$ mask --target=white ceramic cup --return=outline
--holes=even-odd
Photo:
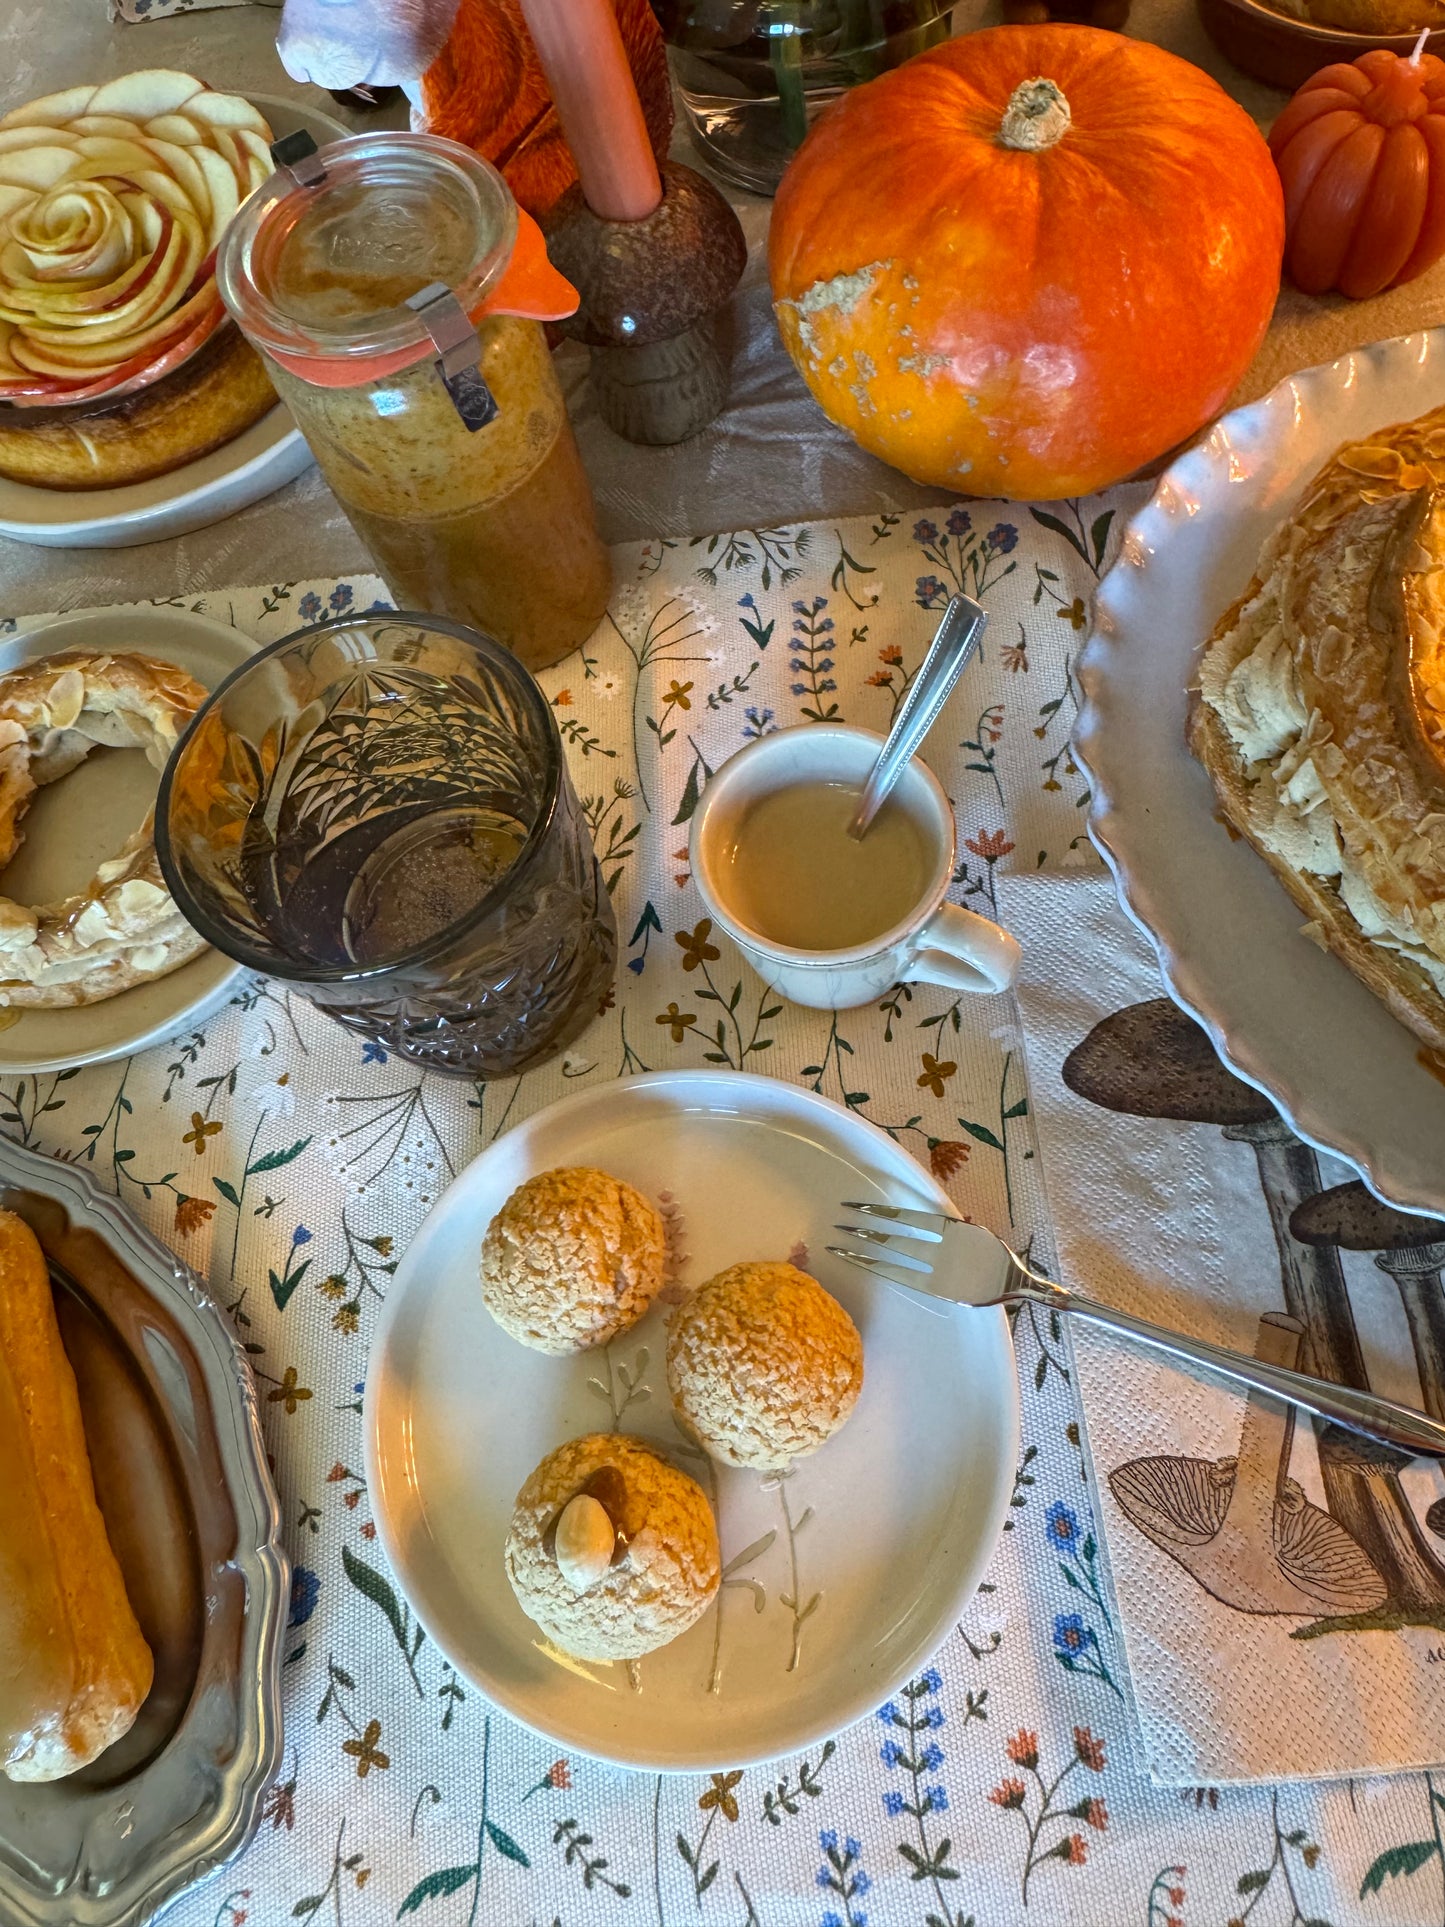
[[[956,831],[950,802],[932,772],[917,758],[907,767],[892,794],[892,803],[906,810],[927,835],[933,858],[930,880],[917,905],[903,922],[862,946],[837,950],[805,950],[774,942],[744,923],[729,903],[723,853],[739,817],[763,795],[802,782],[828,781],[861,788],[884,740],[873,732],[840,723],[797,726],[765,736],[738,752],[708,780],[690,829],[690,862],[694,880],[713,920],[730,935],[759,974],[793,1003],[816,1008],[851,1008],[878,1000],[896,982],[930,982],[958,991],[991,995],[1011,986],[1021,955],[1016,940],[995,923],[945,901],[955,862]]]

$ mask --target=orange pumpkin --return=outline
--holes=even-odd
[[[769,262],[776,315],[783,339],[819,404],[866,448],[920,481],[971,494],[1047,500],[1092,491],[1122,479],[1187,439],[1223,406],[1264,336],[1277,291],[1284,234],[1283,199],[1266,143],[1248,116],[1204,72],[1152,45],[1078,25],[1003,26],[954,39],[847,95],[818,121],[783,178],[772,219]]]
[[[1363,299],[1420,275],[1445,253],[1445,62],[1432,54],[1410,59],[1376,48],[1351,63],[1327,66],[1305,82],[1276,121],[1269,140],[1285,191],[1288,274],[1305,293],[1335,291]]]

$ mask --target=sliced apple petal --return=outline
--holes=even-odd
[[[93,83],[85,83],[32,101],[12,110],[0,118],[0,129],[24,125],[42,126],[66,123],[87,112],[98,90]]]
[[[0,184],[24,186],[38,192],[46,191],[72,171],[78,158],[74,146],[50,144],[29,146],[0,153]]]
[[[203,224],[210,224],[210,198],[205,173],[195,158],[192,150],[147,134],[144,142],[153,155],[156,166],[168,173],[184,192]]]
[[[190,103],[195,96],[206,91],[202,82],[182,71],[157,68],[138,70],[101,85],[82,112],[120,115],[134,122],[145,123],[160,115],[173,114]]]
[[[272,137],[268,123],[258,110],[241,96],[205,89],[189,98],[185,104],[185,112],[188,117],[214,127],[246,128],[269,141]]]
[[[100,136],[125,139],[136,138],[140,130],[139,124],[130,118],[111,114],[84,114],[66,123],[69,132],[78,136]]]
[[[240,191],[233,169],[221,156],[209,148],[198,148],[190,151],[205,175],[211,202],[211,210],[207,226],[208,246],[218,245],[221,234],[239,206]]]
[[[153,136],[184,146],[193,146],[204,141],[207,129],[181,114],[169,114],[154,117],[144,123],[139,131],[146,136]]]
[[[235,129],[235,138],[250,162],[248,179],[251,186],[258,185],[274,171],[274,163],[270,154],[270,141],[254,133],[249,129]]]
[[[58,128],[21,126],[12,128],[0,125],[0,154],[17,149],[29,149],[40,145],[51,146],[70,146],[78,148],[79,138],[72,127]]]

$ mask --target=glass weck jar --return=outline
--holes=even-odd
[[[277,150],[278,170],[241,208],[220,242],[216,278],[227,307],[258,352],[331,487],[400,604],[465,622],[498,639],[533,671],[554,663],[586,639],[606,609],[610,561],[598,535],[593,501],[540,323],[574,311],[577,293],[549,264],[541,234],[488,162],[457,144],[427,135],[371,131],[317,149],[303,136]]]

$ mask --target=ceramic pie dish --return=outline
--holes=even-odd
[[[1262,541],[1294,507],[1307,482],[1342,443],[1445,404],[1445,331],[1435,330],[1381,343],[1290,378],[1257,403],[1233,412],[1169,468],[1125,533],[1119,558],[1099,587],[1094,627],[1077,665],[1082,699],[1074,747],[1091,780],[1090,834],[1114,872],[1123,905],[1154,943],[1168,990],[1205,1028],[1232,1069],[1271,1097],[1302,1138],[1353,1163],[1378,1195],[1407,1210],[1445,1215],[1445,1070],[1347,969],[1300,934],[1304,919],[1262,860],[1219,821],[1211,781],[1184,744],[1189,687],[1203,642],[1251,577]]]
[[[279,1507],[267,1464],[251,1373],[226,1321],[192,1274],[87,1174],[0,1138],[0,1203],[31,1223],[49,1260],[63,1342],[76,1373],[98,1497],[131,1601],[156,1661],[155,1681],[132,1730],[82,1771],[56,1782],[19,1784],[0,1777],[0,1917],[8,1927],[135,1927],[243,1849],[257,1825],[260,1800],[281,1759],[280,1644],[288,1603],[289,1565],[279,1543]]]

